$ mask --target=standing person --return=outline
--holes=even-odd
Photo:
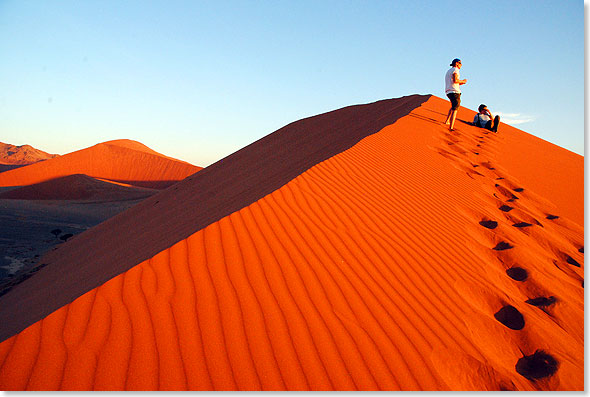
[[[485,104],[481,104],[478,108],[479,113],[475,115],[473,122],[474,125],[483,128],[485,128],[496,133],[497,133],[499,122],[500,124],[500,117],[501,116],[497,115],[493,117],[490,111]]]
[[[460,85],[466,84],[467,79],[461,80],[459,72],[462,66],[461,59],[455,58],[450,65],[451,67],[447,72],[445,76],[445,91],[451,103],[451,108],[449,111],[445,124],[450,126],[449,127],[450,132],[454,130],[454,124],[461,100],[461,94]]]

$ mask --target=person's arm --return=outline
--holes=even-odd
[[[466,84],[467,80],[467,79],[460,80],[459,81],[457,72],[456,72],[452,74],[453,82],[454,83],[456,83],[460,85]]]

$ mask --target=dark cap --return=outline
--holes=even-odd
[[[457,58],[455,58],[450,65],[450,66],[454,66],[457,63],[461,63],[461,60]]]
[[[483,109],[487,108],[488,107],[484,104],[480,104],[478,108],[479,112],[480,111]]]

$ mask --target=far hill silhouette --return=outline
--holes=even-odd
[[[9,169],[9,167],[16,168],[16,166],[22,166],[57,157],[58,155],[54,154],[50,154],[35,148],[29,145],[22,145],[18,146],[0,142],[0,167],[0,172]]]

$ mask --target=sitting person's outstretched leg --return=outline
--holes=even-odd
[[[500,122],[500,116],[498,115],[496,115],[493,121],[491,130],[496,133],[497,133],[499,124]]]

